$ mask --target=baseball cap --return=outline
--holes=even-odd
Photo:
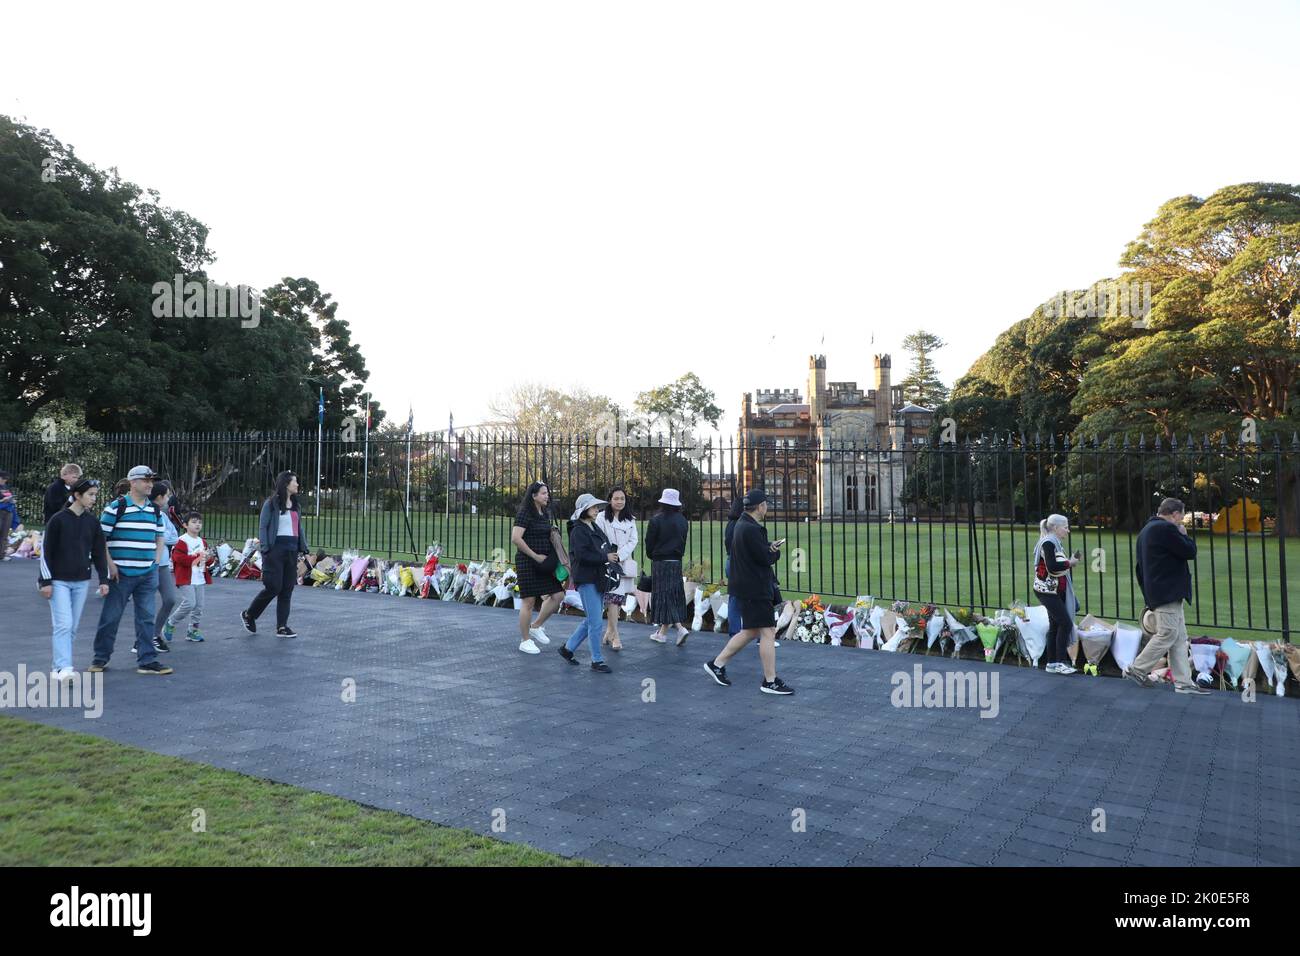
[[[148,466],[141,465],[133,467],[129,472],[127,476],[128,480],[143,479],[153,479],[158,477],[156,473]]]

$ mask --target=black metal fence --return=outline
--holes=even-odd
[[[1144,605],[1132,574],[1136,534],[1164,496],[1183,499],[1198,547],[1189,627],[1204,633],[1296,633],[1300,590],[1287,573],[1300,559],[1300,441],[1267,439],[1257,445],[1122,438],[1078,444],[1009,437],[893,448],[868,443],[791,441],[684,445],[676,441],[472,431],[449,436],[288,433],[234,434],[0,435],[0,467],[12,472],[22,516],[31,527],[40,525],[42,491],[68,460],[110,485],[136,464],[148,464],[174,484],[182,506],[204,512],[206,535],[238,543],[256,534],[257,512],[281,470],[295,470],[314,546],[418,560],[435,540],[455,559],[513,558],[509,534],[524,488],[534,479],[548,482],[556,515],[567,518],[579,493],[623,486],[642,530],[664,487],[678,488],[693,527],[685,563],[701,581],[723,578],[725,517],[732,501],[749,487],[763,486],[770,497],[769,535],[787,540],[778,572],[785,591],[843,600],[859,595],[970,607],[987,612],[1032,599],[1030,561],[1042,516],[1062,512],[1072,523],[1071,547],[1085,552],[1074,579],[1083,610],[1108,619],[1135,620]]]

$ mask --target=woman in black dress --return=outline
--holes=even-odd
[[[649,637],[659,643],[666,642],[667,627],[675,624],[678,635],[676,643],[681,646],[691,632],[685,625],[687,614],[683,581],[682,561],[689,532],[689,524],[682,514],[679,492],[674,489],[665,489],[659,501],[660,510],[649,522],[645,544],[645,554],[652,561],[651,622],[659,626]]]
[[[570,563],[559,532],[549,513],[549,490],[543,482],[533,481],[524,495],[512,529],[511,540],[517,550],[515,561],[521,604],[518,623],[521,639],[518,650],[530,654],[540,654],[539,644],[549,644],[550,640],[541,626],[562,604],[565,586],[555,577],[556,567],[563,566],[568,572]],[[536,622],[532,620],[534,606],[541,604]]]

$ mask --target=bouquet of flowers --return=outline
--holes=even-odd
[[[829,629],[826,621],[825,610],[818,595],[814,594],[799,603],[795,613],[794,636],[795,640],[820,644],[829,643]]]
[[[400,570],[399,577],[400,589],[397,594],[404,596],[408,595],[413,596],[418,596],[419,592],[419,580],[416,571],[413,567],[403,565]]]
[[[451,601],[459,599],[465,583],[468,569],[464,563],[459,563],[455,567],[451,575],[449,583],[443,590],[441,596],[442,600]]]
[[[426,550],[426,559],[419,580],[419,589],[418,596],[422,598],[428,598],[433,588],[433,580],[437,573],[439,560],[441,553],[441,546],[436,542]]]
[[[947,635],[953,642],[953,657],[959,657],[962,645],[979,639],[974,629],[977,617],[971,608],[959,607],[954,610],[950,609],[945,611],[945,618]]]
[[[382,580],[381,591],[386,594],[396,596],[402,593],[401,573],[402,567],[397,562],[382,564]]]
[[[853,625],[853,616],[851,612],[838,612],[829,610],[825,612],[824,618],[828,629],[829,641],[832,646],[842,646],[843,639]]]

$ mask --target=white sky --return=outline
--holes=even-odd
[[[948,340],[937,365],[950,385],[1001,331],[1056,291],[1117,273],[1117,258],[1163,200],[1246,181],[1300,181],[1300,128],[1295,111],[1300,2],[866,3],[675,2],[261,3],[6,4],[0,15],[0,110],[51,131],[96,166],[111,167],[211,226],[215,279],[264,287],[286,275],[311,277],[335,296],[366,356],[375,395],[398,420],[412,403],[419,431],[483,421],[490,398],[523,379],[604,392],[630,406],[636,393],[694,369],[717,394],[730,432],[745,389],[804,386],[809,352],[828,354],[828,378],[871,387],[872,351],[893,352],[895,381],[907,370],[900,339],[921,326]]]

